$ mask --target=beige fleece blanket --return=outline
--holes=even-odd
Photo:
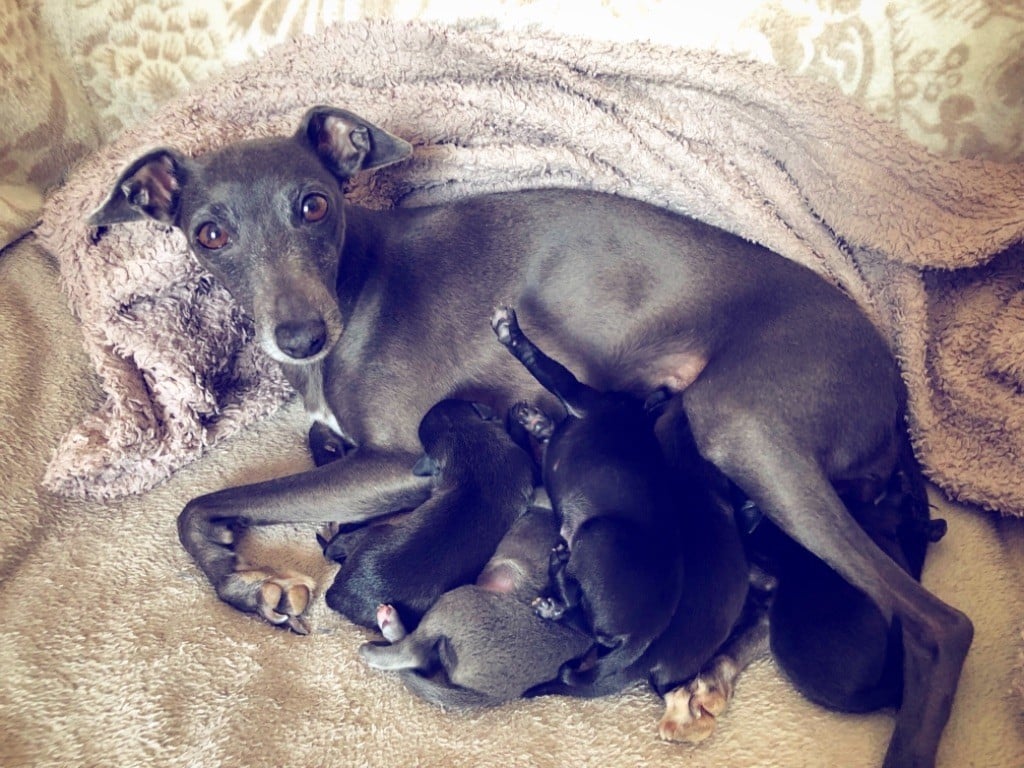
[[[135,767],[438,766],[485,768],[585,766],[863,768],[879,765],[892,726],[889,713],[853,717],[828,713],[803,701],[767,660],[743,675],[735,702],[710,741],[696,747],[663,744],[655,737],[660,705],[643,687],[597,701],[535,700],[468,714],[445,713],[409,696],[393,676],[365,669],[355,649],[369,634],[332,614],[317,597],[308,638],[280,632],[221,603],[176,541],[173,520],[195,494],[306,469],[305,421],[296,402],[260,420],[283,396],[272,370],[251,349],[223,295],[193,272],[178,240],[150,227],[123,227],[98,249],[86,247],[82,216],[103,194],[120,164],[145,144],[173,141],[193,152],[240,135],[293,130],[294,119],[314,100],[342,103],[419,142],[417,159],[353,193],[358,199],[412,203],[500,185],[578,184],[622,191],[727,220],[782,223],[806,199],[796,191],[775,201],[759,190],[816,175],[802,166],[854,165],[868,189],[898,188],[919,173],[967,174],[966,194],[981,190],[977,165],[942,165],[917,154],[890,177],[856,154],[902,141],[884,128],[861,129],[841,155],[829,159],[826,138],[808,117],[787,124],[784,94],[811,96],[822,122],[856,113],[813,86],[783,88],[773,70],[645,47],[614,48],[553,38],[519,39],[472,30],[358,25],[282,51],[167,111],[87,162],[50,204],[45,242],[63,268],[32,239],[0,254],[0,614],[0,766],[7,768]],[[978,630],[938,760],[941,768],[1024,766],[1019,664],[1020,617],[1024,615],[1024,520],[976,513],[934,498],[951,531],[929,554],[925,586],[970,614]],[[254,559],[311,573],[324,588],[333,576],[307,529],[281,526],[259,531],[248,544]],[[90,456],[69,485],[101,495],[142,488],[181,468],[148,493],[105,501],[62,497],[38,485],[59,439],[74,427],[60,455]],[[835,254],[825,222],[839,217],[833,200],[827,216],[807,213],[776,231],[789,254]],[[733,163],[717,151],[706,123],[728,116],[732,134],[747,136]],[[749,169],[782,134],[793,138],[774,171]],[[971,257],[976,262],[1008,236],[993,223]],[[944,196],[932,190],[935,231],[951,231]],[[876,271],[830,267],[853,287],[871,281]],[[877,218],[878,232],[903,231],[896,209]],[[720,175],[759,186],[726,193]],[[679,121],[671,142],[657,132],[670,115]],[[664,166],[650,184],[641,181],[653,156]],[[78,318],[70,315],[59,282],[71,291]],[[637,80],[634,72],[653,66],[664,73]],[[201,461],[181,465],[215,440]],[[983,198],[976,209],[995,223]]]
[[[536,768],[648,766],[652,768],[878,768],[892,726],[889,713],[849,717],[826,712],[802,700],[767,661],[742,677],[736,699],[711,740],[697,747],[664,744],[656,738],[659,701],[642,688],[596,701],[534,700],[470,714],[445,713],[413,698],[394,676],[366,669],[355,650],[370,634],[331,614],[319,596],[312,608],[310,637],[288,634],[221,604],[176,540],[174,518],[190,496],[226,486],[308,468],[303,417],[297,401],[221,444],[150,492],[107,502],[65,499],[39,489],[38,481],[58,437],[100,401],[103,387],[78,341],[78,329],[60,293],[56,267],[35,243],[26,242],[0,256],[0,491],[4,523],[0,531],[0,760],[2,768],[363,768]],[[971,512],[937,500],[951,530],[930,554],[924,582],[937,594],[969,612],[978,629],[940,755],[940,768],[1020,768],[1024,763],[1021,700],[1011,692],[1024,606],[1024,521]],[[282,526],[257,532],[249,551],[262,562],[305,570],[326,589],[334,570],[321,559],[310,529]]]
[[[394,676],[366,669],[355,650],[370,635],[331,613],[319,595],[312,608],[310,637],[287,634],[221,603],[176,540],[174,521],[181,507],[195,494],[308,468],[304,417],[297,401],[222,443],[148,493],[105,502],[62,498],[40,489],[38,480],[59,437],[103,399],[102,385],[79,341],[79,330],[60,293],[56,266],[35,243],[25,242],[0,256],[0,510],[0,759],[2,768],[562,768],[878,768],[892,725],[890,713],[848,717],[824,711],[803,700],[767,661],[742,676],[735,701],[710,740],[696,747],[660,743],[656,735],[659,701],[642,688],[596,701],[536,700],[469,714],[446,713],[412,697]],[[950,532],[930,553],[924,583],[938,595],[969,612],[978,629],[940,754],[939,768],[1019,768],[1024,764],[1023,701],[1012,692],[1024,605],[1024,520],[979,514],[938,501],[937,514],[949,520]],[[256,532],[249,551],[260,562],[303,570],[327,588],[334,570],[322,560],[310,529],[281,526]]]
[[[589,187],[640,198],[713,222],[810,266],[851,293],[890,338],[909,382],[915,443],[930,477],[954,497],[1014,515],[1024,514],[1024,488],[1017,479],[1024,448],[1024,297],[1019,252],[1000,257],[1024,236],[1024,166],[935,158],[833,91],[760,64],[644,44],[618,45],[555,35],[413,24],[358,23],[288,45],[171,104],[87,160],[48,203],[39,238],[57,257],[94,366],[103,378],[107,402],[66,436],[46,474],[46,486],[64,494],[106,498],[150,488],[218,440],[275,408],[287,393],[280,376],[257,349],[232,300],[187,258],[182,237],[152,224],[115,228],[93,245],[84,218],[105,196],[120,167],[147,146],[167,143],[193,154],[241,137],[290,132],[309,104],[324,101],[351,109],[417,144],[414,160],[362,181],[353,198],[374,206],[424,204],[489,190],[556,185]]]

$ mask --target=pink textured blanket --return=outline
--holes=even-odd
[[[49,199],[38,237],[60,262],[66,290],[108,397],[103,406],[63,440],[46,474],[45,485],[64,494],[105,498],[150,488],[219,439],[275,408],[288,394],[287,384],[255,346],[246,322],[227,294],[192,263],[179,234],[148,223],[114,228],[95,245],[84,223],[127,161],[149,146],[170,145],[194,154],[239,138],[291,132],[309,104],[329,103],[355,111],[416,144],[413,160],[364,179],[351,191],[354,201],[373,206],[428,204],[478,192],[542,186],[586,187],[637,197],[720,225],[818,270],[854,296],[891,340],[909,383],[915,444],[930,477],[955,498],[1024,516],[1024,489],[1017,479],[1024,449],[1024,281],[1019,243],[1024,239],[1024,166],[938,159],[834,91],[763,65],[709,54],[641,44],[618,45],[541,33],[510,33],[486,27],[368,22],[333,27],[319,37],[299,39],[171,104],[81,164],[65,185]]]

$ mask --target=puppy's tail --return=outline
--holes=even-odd
[[[455,669],[457,661],[446,636],[442,636],[432,641],[426,640],[415,633],[394,644],[366,643],[359,648],[360,655],[373,667],[379,669],[397,671],[408,688],[416,695],[429,702],[442,707],[466,709],[501,704],[502,700],[490,695],[453,684],[448,674],[448,669]]]
[[[455,685],[450,681],[443,669],[428,677],[418,670],[408,669],[400,672],[400,676],[409,690],[419,697],[435,705],[447,708],[467,709],[498,705],[504,702],[487,694]]]

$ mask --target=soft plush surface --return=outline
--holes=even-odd
[[[312,611],[310,637],[289,634],[221,604],[176,540],[174,518],[191,495],[309,467],[304,444],[304,417],[294,404],[220,445],[152,492],[111,502],[68,501],[39,489],[38,479],[60,434],[95,405],[100,385],[75,337],[78,330],[60,295],[55,266],[36,245],[28,241],[0,259],[0,402],[5,438],[0,445],[4,524],[0,532],[0,673],[0,764],[6,768],[46,768],[148,766],[223,768],[279,768],[283,766],[465,766],[471,768],[594,766],[877,768],[891,729],[890,715],[845,716],[828,713],[803,701],[766,661],[742,677],[735,703],[710,741],[696,747],[660,743],[655,735],[660,703],[642,688],[598,701],[536,700],[471,714],[445,713],[413,698],[394,677],[365,668],[355,649],[370,634],[331,614],[319,596]],[[1022,563],[1024,524],[943,504],[936,513],[949,519],[950,532],[932,551],[924,582],[940,596],[969,612],[978,629],[940,755],[941,768],[1019,768],[1024,762],[1021,706],[1010,690],[1024,600]],[[310,529],[285,527],[257,532],[253,545],[261,561],[304,569],[325,589],[333,571],[321,558]]]

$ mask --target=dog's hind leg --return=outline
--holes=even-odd
[[[772,653],[777,663],[805,697],[836,711],[864,712],[888,706],[899,706],[903,685],[903,645],[900,621],[886,622],[874,602],[819,559],[781,533],[766,519],[751,536],[754,548],[765,552],[780,581],[770,612]],[[899,466],[887,483],[873,482],[859,490],[841,482],[836,487],[852,515],[884,552],[919,581],[927,548],[945,532],[945,521],[931,519],[925,486],[908,440]]]
[[[808,445],[787,443],[787,435],[771,431],[767,419],[750,418],[748,413],[731,418],[720,409],[723,387],[712,388],[718,401],[711,411],[688,409],[702,452],[744,490],[760,509],[791,537],[832,566],[841,576],[872,598],[888,623],[896,615],[902,620],[904,650],[904,694],[883,768],[928,768],[933,767],[941,733],[949,717],[958,680],[974,631],[968,618],[927,591],[873,542],[844,506]]]

